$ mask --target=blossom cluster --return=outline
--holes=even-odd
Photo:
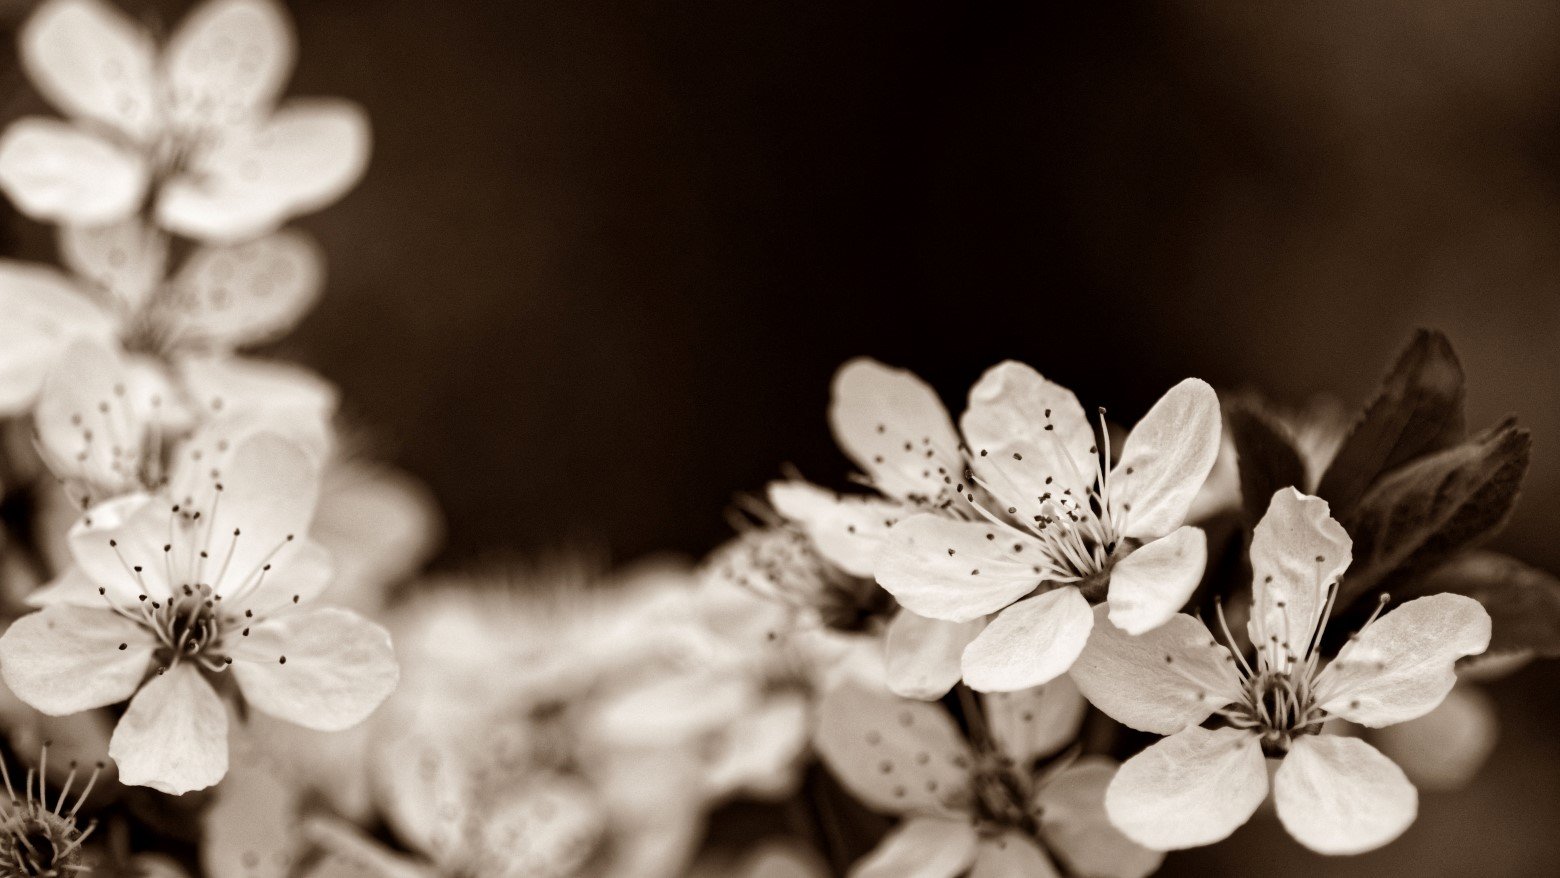
[[[1416,819],[1419,790],[1457,786],[1475,775],[1494,742],[1494,718],[1477,682],[1560,650],[1560,579],[1480,547],[1510,515],[1528,462],[1529,435],[1511,420],[1468,434],[1463,372],[1444,335],[1418,333],[1359,412],[1322,399],[1292,410],[1187,377],[1126,428],[1021,361],[997,362],[975,381],[957,418],[916,374],[863,357],[842,365],[832,387],[826,422],[856,471],[844,491],[788,475],[738,503],[739,532],[698,564],[667,557],[613,572],[579,555],[436,575],[423,570],[437,549],[441,516],[423,486],[347,441],[333,384],[267,351],[308,313],[326,283],[322,248],[288,222],[343,197],[368,169],[367,114],[349,100],[284,97],[298,40],[276,0],[205,0],[163,38],[107,0],[45,0],[20,29],[19,60],[52,114],[18,118],[0,135],[0,189],[28,220],[54,225],[60,266],[0,260],[0,728],[10,805],[0,810],[0,874],[243,878],[656,878],[660,876],[1145,876],[1171,851],[1221,842],[1249,821],[1274,816],[1298,843],[1323,854],[1356,854],[1393,843]]]

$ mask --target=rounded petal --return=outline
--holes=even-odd
[[[824,694],[819,705],[814,743],[822,760],[853,795],[869,806],[889,813],[943,810],[945,800],[957,800],[967,791],[973,754],[949,715],[937,705],[897,698],[854,683],[843,683]]]
[[[1156,871],[1163,859],[1163,853],[1137,845],[1111,825],[1105,809],[1105,794],[1119,767],[1114,761],[1104,757],[1088,756],[1075,762],[1044,782],[1034,801],[1040,812],[1040,830],[1047,845],[1068,868],[1069,874],[1118,878],[1141,878]]]
[[[166,50],[166,71],[175,123],[188,130],[199,131],[239,124],[270,108],[282,90],[294,64],[295,38],[283,8],[270,0],[215,0],[200,5],[183,21],[171,39]]]
[[[956,622],[971,621],[1000,610],[1032,591],[1042,578],[1028,559],[1040,560],[1038,544],[1013,529],[986,522],[959,521],[932,514],[918,514],[895,524],[876,566],[876,580],[906,608],[922,616]],[[1008,551],[1015,545],[1022,547],[1018,554]]]
[[[1128,555],[1111,569],[1108,591],[1109,614],[1111,623],[1129,634],[1138,635],[1156,628],[1176,614],[1190,599],[1201,580],[1206,566],[1207,552],[1206,534],[1198,527],[1183,526],[1160,539],[1152,541]]]
[[[1202,722],[1215,710],[1242,699],[1239,677],[1233,667],[1234,657],[1215,641],[1206,626],[1193,616],[1178,614],[1156,629],[1139,636],[1128,635],[1109,622],[1104,604],[1094,609],[1097,618],[1087,646],[1071,669],[1071,676],[1089,702],[1128,728],[1168,735]]]
[[[46,378],[34,410],[34,422],[39,448],[56,477],[83,483],[110,495],[139,488],[143,472],[144,445],[154,401],[159,400],[160,387],[143,399],[144,383],[133,381],[128,365],[116,348],[95,339],[79,337],[66,348]]]
[[[210,477],[219,488],[205,513],[210,523],[205,530],[207,544],[195,546],[223,559],[210,578],[214,591],[225,596],[246,595],[264,586],[292,594],[285,581],[290,560],[303,549],[299,539],[307,533],[317,500],[320,480],[319,467],[312,455],[293,441],[265,431],[240,439],[225,465],[212,470]]]
[[[1095,480],[1097,451],[1094,429],[1074,393],[1046,379],[1028,365],[1007,360],[987,370],[969,392],[968,406],[959,424],[971,452],[971,466],[988,486],[1007,502],[1028,510],[1043,493],[1069,490],[1076,496],[1085,496]]]
[[[1027,836],[1020,832],[1009,830],[993,838],[981,838],[977,851],[974,865],[967,878],[1051,878],[1060,878],[1060,874],[1042,850]]]
[[[333,585],[335,567],[332,553],[316,540],[306,538],[295,541],[273,559],[264,587],[259,587],[243,602],[244,608],[262,616],[297,605],[307,605]]]
[[[472,770],[472,760],[465,750],[476,745],[474,741],[455,735],[403,734],[379,745],[375,754],[384,797],[386,823],[414,850],[433,851],[460,843],[467,827],[476,823],[478,774]]]
[[[962,659],[963,676],[970,688],[983,692],[1006,692],[1025,689],[1046,683],[1067,672],[1086,644],[1094,619],[1087,601],[1077,589],[1068,585],[1016,603],[1001,612],[965,650]]]
[[[1480,602],[1462,595],[1444,593],[1414,599],[1386,613],[1349,641],[1318,678],[1316,685],[1318,703],[1327,712],[1369,727],[1385,726],[1426,715],[1441,703],[1456,682],[1455,663],[1460,658],[1485,652],[1491,636],[1491,621]]]
[[[173,796],[213,786],[223,778],[228,768],[228,719],[226,709],[213,689],[193,666],[184,662],[151,679],[132,700],[111,737],[109,753],[119,768],[121,784],[146,786]]]
[[[367,168],[370,146],[369,122],[360,106],[342,100],[292,100],[256,129],[235,131],[197,159],[195,173],[171,179],[163,188],[157,206],[157,219],[165,228],[192,238],[213,242],[245,240],[269,232],[289,218],[328,206],[355,185]]]
[[[108,610],[63,605],[48,607],[15,620],[0,638],[0,674],[15,695],[39,711],[52,716],[67,715],[124,701],[134,693],[150,668],[156,642],[144,627]]]
[[[24,215],[43,221],[89,225],[116,222],[132,214],[144,196],[148,182],[147,171],[140,158],[100,138],[58,120],[30,117],[13,122],[0,139],[0,187]]]
[[[66,347],[76,338],[89,338],[110,341],[115,337],[115,325],[112,317],[84,294],[74,283],[52,268],[0,259],[0,312],[7,318],[0,322],[0,414],[13,414],[32,404],[46,376]]]
[[[316,302],[323,283],[324,265],[318,246],[307,236],[295,230],[284,230],[247,243],[224,246],[209,246],[195,250],[172,283],[172,294],[159,300],[158,319],[180,338],[206,347],[224,349],[273,341],[292,328]]]
[[[943,478],[951,474],[956,481],[963,472],[958,451],[960,443],[949,416],[936,391],[908,370],[893,368],[865,357],[846,362],[835,375],[828,417],[837,442],[884,494],[900,499],[923,499],[937,496],[948,487]]]
[[[437,550],[443,531],[442,515],[430,489],[409,474],[385,465],[351,459],[333,461],[324,472],[321,497],[311,532],[330,552],[336,568],[329,587],[329,603],[366,613],[383,607],[389,587],[414,573]]]
[[[1255,604],[1248,627],[1253,644],[1271,644],[1275,639],[1296,655],[1303,653],[1320,620],[1329,584],[1336,582],[1352,561],[1352,542],[1344,528],[1330,516],[1328,502],[1286,487],[1274,493],[1268,509],[1255,528],[1250,549]]]
[[[105,124],[143,141],[158,123],[156,49],[148,32],[111,4],[95,0],[53,0],[43,4],[24,26],[20,35],[20,55],[30,78],[48,100],[68,115]]]
[[[828,561],[851,575],[865,578],[873,576],[875,564],[890,527],[906,510],[901,504],[872,497],[841,495],[800,480],[771,482],[767,494],[770,503],[780,515],[803,529],[819,553]]]
[[[1002,753],[1024,767],[1032,766],[1035,761],[1059,752],[1078,737],[1088,705],[1069,676],[1061,676],[1042,686],[1014,692],[985,694],[982,699],[987,727]]]
[[[889,689],[901,697],[931,701],[937,700],[944,696],[962,676],[961,657],[965,648],[984,627],[984,621],[950,622],[922,617],[903,609],[888,625],[884,639],[885,670]]]
[[[52,581],[28,593],[25,599],[27,605],[38,609],[57,604],[76,606],[96,610],[105,609],[106,603],[98,585],[83,573],[79,567],[71,565]]]
[[[1106,791],[1105,807],[1111,823],[1136,843],[1153,850],[1172,850],[1209,844],[1222,840],[1247,821],[1268,794],[1266,761],[1256,734],[1229,728],[1212,731],[1192,726],[1155,744],[1123,763]]]
[[[977,835],[967,820],[955,820],[933,817],[918,817],[905,822],[890,832],[874,850],[853,866],[849,873],[850,878],[954,878],[964,873],[976,859]]]
[[[1190,377],[1169,390],[1134,427],[1122,448],[1119,460],[1108,478],[1112,518],[1122,523],[1122,536],[1146,540],[1158,538],[1180,526],[1218,456],[1222,425],[1217,393],[1205,382]]]
[[[63,262],[76,274],[108,292],[129,312],[139,311],[153,292],[164,281],[168,255],[168,238],[135,216],[121,222],[100,226],[61,226],[58,231],[59,250]]]
[[[1417,792],[1398,766],[1361,739],[1332,735],[1311,735],[1296,740],[1278,768],[1273,781],[1275,805],[1281,822],[1294,838],[1312,850],[1325,854],[1356,854],[1375,849],[1393,840],[1411,825],[1417,814]]]
[[[1387,757],[1400,766],[1413,783],[1422,788],[1441,790],[1458,789],[1470,782],[1483,766],[1498,742],[1499,724],[1493,699],[1475,685],[1463,683],[1454,687],[1441,704],[1424,716],[1379,729],[1370,736],[1372,741]]]
[[[391,694],[398,680],[399,670],[388,634],[383,628],[347,610],[325,608],[274,619],[258,624],[232,649],[232,671],[246,700],[258,710],[305,727],[325,731],[340,731],[362,722]]]
[[[340,402],[337,389],[317,373],[291,363],[250,357],[218,355],[185,357],[179,364],[179,375],[194,402],[207,413],[208,421],[233,437],[248,433],[266,431],[281,434],[310,451],[316,459],[324,460],[331,447],[331,420]]]
[[[285,766],[276,763],[255,745],[233,747],[230,767],[211,806],[202,813],[201,862],[206,874],[250,878],[293,878],[305,845],[297,824],[305,790],[289,776]]]
[[[133,608],[141,599],[160,600],[171,594],[167,547],[174,514],[163,501],[143,492],[124,496],[91,506],[70,530],[68,539],[72,557],[83,574],[100,588],[115,605]]]

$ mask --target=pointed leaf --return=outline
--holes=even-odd
[[[1300,456],[1286,430],[1258,405],[1248,401],[1224,402],[1230,437],[1235,447],[1239,470],[1239,484],[1248,528],[1260,520],[1275,492],[1288,486],[1305,491],[1305,468]]]

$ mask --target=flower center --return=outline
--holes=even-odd
[[[0,807],[0,862],[7,870],[5,874],[41,878],[65,878],[89,871],[82,855],[82,845],[95,828],[95,821],[82,828],[77,825],[76,815],[90,793],[103,767],[101,763],[96,766],[73,806],[66,810],[67,799],[78,774],[74,763],[53,807],[49,806],[44,787],[47,770],[47,744],[44,745],[39,769],[28,769],[25,797],[19,798],[16,794],[4,762],[0,759],[0,773],[10,799],[9,808]]]

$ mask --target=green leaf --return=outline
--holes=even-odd
[[[1492,618],[1492,640],[1487,655],[1529,652],[1547,658],[1560,657],[1560,577],[1508,556],[1488,551],[1472,551],[1457,555],[1428,574],[1394,590],[1394,598],[1406,599],[1445,592],[1461,594],[1478,600]]]
[[[1419,456],[1442,450],[1462,440],[1464,432],[1464,373],[1447,337],[1438,331],[1419,330],[1383,381],[1375,396],[1351,429],[1318,485],[1317,495],[1329,501],[1335,516],[1347,514],[1381,476]]]
[[[1389,587],[1406,577],[1422,572],[1501,528],[1513,508],[1530,459],[1531,435],[1511,418],[1460,445],[1421,458],[1383,477],[1342,521],[1354,541],[1354,563],[1342,583],[1338,601],[1341,608],[1373,590]]]
[[[1241,491],[1247,528],[1253,527],[1265,512],[1274,493],[1285,487],[1305,488],[1305,467],[1286,430],[1256,403],[1236,399],[1224,402],[1230,437],[1236,451]]]

